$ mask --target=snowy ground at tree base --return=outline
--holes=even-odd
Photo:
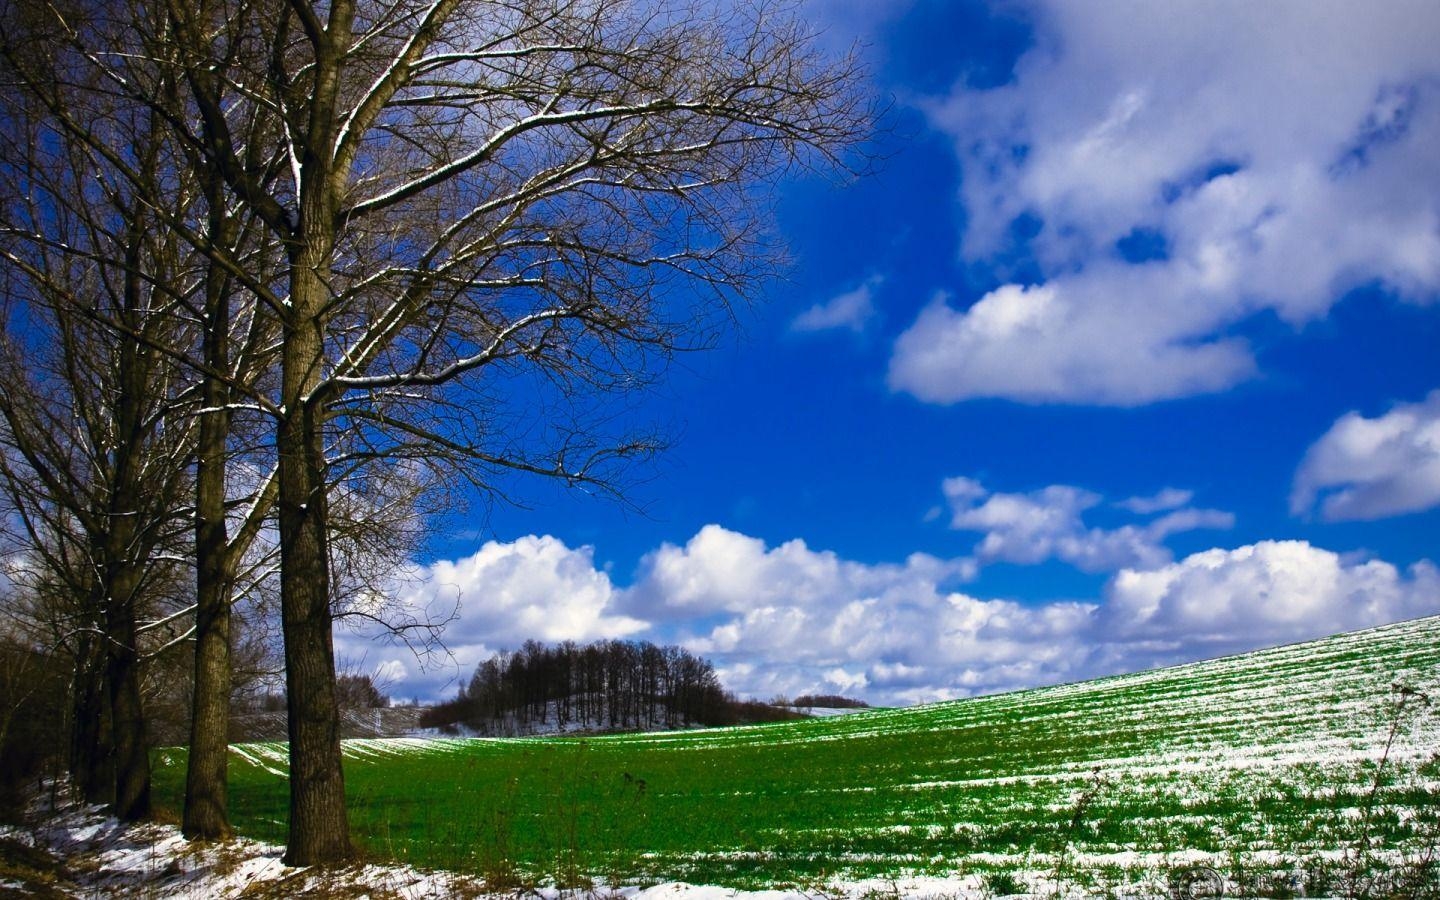
[[[569,889],[543,886],[491,890],[478,878],[447,872],[424,872],[409,867],[360,864],[334,869],[291,867],[281,862],[282,848],[246,839],[203,845],[188,843],[175,825],[152,823],[123,825],[100,808],[47,798],[32,807],[29,826],[0,825],[0,839],[51,853],[61,865],[38,880],[25,880],[6,867],[0,878],[0,897],[36,895],[57,898],[207,898],[372,898],[376,900],[440,900],[444,898],[532,898],[536,900],[824,900],[888,900],[904,898],[939,900],[998,900],[1003,897],[1078,900],[1094,897],[1135,900],[1217,895],[1204,889],[1178,892],[1161,877],[1158,866],[1151,880],[1101,892],[1058,883],[1044,870],[1014,872],[1029,893],[1001,894],[980,874],[832,881],[787,889],[751,891],[674,882],[655,885]],[[1113,854],[1102,859],[1070,859],[1070,865],[1109,863],[1143,870],[1150,861],[1139,854]],[[1231,888],[1223,896],[1242,897]]]

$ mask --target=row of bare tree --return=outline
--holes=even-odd
[[[194,645],[193,706],[183,830],[195,839],[227,836],[226,737],[235,609],[265,620],[267,596],[277,596],[290,744],[289,864],[329,863],[349,858],[332,632],[336,613],[379,614],[388,573],[422,533],[424,513],[458,493],[511,497],[516,476],[545,476],[598,492],[617,492],[625,466],[660,446],[627,408],[676,351],[705,345],[777,267],[779,249],[769,236],[766,190],[793,167],[848,168],[870,117],[853,58],[823,53],[796,9],[779,0],[653,0],[0,0],[0,325],[0,477],[9,504],[7,618],[71,660],[72,775],[88,796],[108,798],[122,819],[150,814],[143,680],[147,661],[166,646]]]
[[[703,724],[727,724],[733,720],[731,704],[711,664],[677,646],[662,647],[648,642],[612,640],[579,645],[571,640],[551,647],[529,640],[516,651],[497,654],[480,663],[455,698],[428,709],[420,722],[431,727],[463,724],[483,734],[528,733],[549,730],[648,730]]]

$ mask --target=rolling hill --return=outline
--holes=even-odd
[[[1058,880],[1084,885],[1161,884],[1206,866],[1253,893],[1336,892],[1341,881],[1387,872],[1429,877],[1440,840],[1440,716],[1440,621],[1437,617],[1194,664],[1073,684],[911,708],[755,727],[588,738],[348,741],[346,773],[356,839],[377,857],[484,874],[493,882],[684,881],[747,887],[820,884],[865,878],[969,875],[1001,889]],[[285,751],[281,743],[234,747],[232,812],[242,832],[272,840],[284,839]],[[179,806],[184,751],[164,750],[157,759],[161,795]]]

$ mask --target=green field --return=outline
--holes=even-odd
[[[580,739],[362,740],[346,742],[346,776],[355,838],[372,857],[563,885],[590,876],[629,882],[674,880],[754,887],[906,875],[1051,871],[1115,879],[1203,861],[1238,879],[1248,872],[1327,869],[1370,854],[1395,860],[1421,859],[1440,837],[1440,726],[1422,698],[1394,690],[1396,684],[1440,695],[1440,617],[1154,672],[921,707],[749,728]],[[232,815],[243,834],[283,843],[285,818],[284,745],[236,746],[232,756]],[[157,789],[163,804],[181,805],[184,750],[157,753]]]

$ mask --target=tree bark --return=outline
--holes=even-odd
[[[229,696],[231,666],[229,652],[229,599],[212,583],[201,589],[197,583],[197,624],[193,705],[182,830],[185,837],[194,840],[222,840],[234,834],[228,819],[227,799]]]
[[[196,574],[196,640],[192,714],[185,803],[182,828],[186,838],[218,841],[232,834],[227,811],[228,738],[230,680],[230,583],[224,510],[224,426],[206,421],[201,423],[201,455],[197,473]]]
[[[151,779],[141,687],[141,658],[137,625],[145,555],[140,515],[150,486],[144,485],[142,460],[147,451],[146,402],[156,388],[153,368],[137,341],[120,341],[115,358],[114,436],[103,530],[95,536],[95,558],[101,562],[102,577],[98,587],[105,612],[108,687],[110,692],[115,766],[115,815],[122,821],[138,821],[151,813]],[[147,224],[141,215],[132,215],[127,223],[121,319],[138,330],[143,325],[144,289],[142,280],[143,236]]]
[[[277,501],[281,559],[281,604],[286,663],[290,773],[290,821],[285,863],[292,865],[334,864],[352,858],[344,790],[330,600],[331,573],[328,549],[324,404],[315,394],[324,374],[326,309],[331,297],[328,282],[338,228],[334,154],[343,51],[349,42],[355,4],[342,0],[331,6],[326,29],[314,35],[315,63],[305,139],[299,146],[300,184],[295,232],[290,239],[288,315],[284,316],[281,355],[281,412],[276,431],[279,491]]]
[[[228,369],[230,316],[226,281],[218,266],[211,266],[207,281],[203,355],[208,369],[202,383],[204,410],[201,414],[196,452],[196,641],[191,729],[182,830],[187,839],[220,840],[232,835],[227,809],[228,743],[231,679],[230,636],[231,600],[235,563],[225,520],[227,441],[231,418],[227,410],[228,390],[218,374]],[[211,231],[223,245],[229,246],[229,228],[223,209],[223,195],[211,196]]]
[[[107,672],[114,731],[115,793],[113,809],[120,821],[137,821],[148,817],[151,812],[151,774],[146,737],[140,678],[140,659],[136,647],[136,624],[132,590],[123,602],[114,597],[107,612],[107,637],[109,641]],[[126,589],[134,576],[127,573],[116,579],[118,589]]]
[[[224,516],[224,426],[206,421],[201,424],[202,449],[197,473],[196,572],[196,640],[191,731],[182,831],[189,839],[218,840],[231,836],[227,807],[229,693],[231,677],[230,642],[230,581],[227,563],[227,543]]]
[[[70,770],[76,786],[86,803],[109,804],[114,796],[114,781],[108,722],[108,699],[105,686],[105,658],[88,637],[82,637],[75,655],[75,678],[72,691],[72,712],[70,758]]]
[[[282,357],[282,393],[285,408],[277,430],[282,619],[286,660],[290,778],[290,823],[285,862],[291,866],[339,863],[351,857],[341,758],[339,713],[336,701],[326,508],[323,412],[310,397],[321,376],[322,346],[319,318],[301,314],[298,323],[286,322]],[[323,303],[324,285],[315,267],[302,259],[292,266],[291,297],[295,310],[313,310]]]

